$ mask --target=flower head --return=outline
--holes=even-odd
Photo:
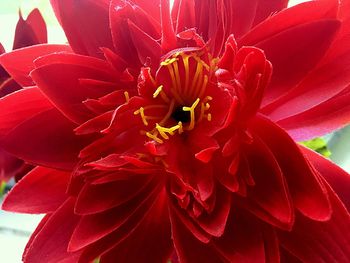
[[[298,145],[294,141],[321,134],[348,124],[350,115],[347,103],[350,80],[344,57],[348,56],[347,19],[344,3],[330,0],[312,1],[284,10],[288,1],[256,1],[251,4],[241,1],[176,1],[170,13],[169,1],[66,1],[52,0],[52,5],[69,41],[69,45],[44,45],[21,49],[1,56],[1,63],[21,85],[30,87],[2,99],[0,109],[11,114],[0,114],[0,128],[1,144],[10,152],[38,166],[20,181],[4,201],[3,208],[10,211],[47,214],[34,233],[24,253],[24,262],[90,262],[97,258],[102,262],[165,262],[170,258],[184,262],[277,262],[284,260],[339,262],[349,261],[349,214],[344,205],[349,205],[349,197],[343,185],[349,185],[349,176],[330,162]],[[11,106],[11,101],[16,101],[27,111],[17,114]],[[24,57],[23,64],[15,64]]]

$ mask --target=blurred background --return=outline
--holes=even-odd
[[[33,8],[39,8],[48,26],[48,39],[49,43],[65,43],[66,39],[64,33],[60,27],[52,11],[48,0],[0,0],[0,41],[3,45],[6,51],[11,51],[12,47],[15,28],[18,18],[19,8],[21,8],[24,19]],[[21,256],[26,243],[29,237],[42,217],[42,215],[25,215],[9,213],[0,211],[0,262],[9,263],[17,263],[21,262]],[[350,172],[350,126],[339,131],[324,137],[322,142],[316,142],[316,146],[322,147],[325,141],[328,149],[331,153],[330,158],[346,170]],[[290,0],[290,6],[305,1],[299,0]],[[0,204],[2,200],[0,197]]]

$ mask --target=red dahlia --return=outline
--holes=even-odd
[[[37,166],[19,182],[4,201],[3,209],[18,212],[46,214],[29,241],[23,256],[24,262],[90,262],[99,257],[101,262],[164,262],[168,260],[186,262],[350,262],[350,220],[349,175],[326,159],[296,144],[295,140],[303,140],[340,128],[350,121],[349,93],[350,73],[348,63],[350,56],[348,1],[324,0],[309,2],[287,9],[287,0],[266,1],[186,0],[175,2],[170,13],[169,1],[50,0],[69,41],[69,45],[41,45],[22,49],[2,55],[1,62],[15,80],[26,88],[7,96],[0,101],[0,142],[7,151]]]
[[[47,36],[46,25],[38,9],[34,9],[28,16],[26,20],[23,19],[21,12],[19,14],[19,21],[17,22],[13,46],[13,49],[18,49],[24,47],[47,42]],[[7,152],[0,148],[0,181],[6,181],[13,177],[20,178],[32,167],[23,162],[23,161],[7,153]],[[21,86],[8,74],[4,68],[0,65],[0,97],[5,96],[17,90],[21,89]],[[0,42],[0,54],[6,52]]]

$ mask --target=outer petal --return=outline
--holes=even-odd
[[[56,15],[62,26],[66,34],[68,40],[74,51],[79,54],[88,55],[99,57],[103,57],[102,51],[100,51],[100,47],[113,48],[113,44],[109,24],[109,18],[108,14],[109,10],[109,0],[102,0],[98,1],[90,0],[50,0]]]
[[[277,160],[273,153],[263,141],[258,137],[254,135],[254,142],[245,149],[245,155],[248,160],[250,172],[255,182],[254,186],[249,187],[247,197],[241,198],[241,200],[247,209],[269,223],[274,225],[283,229],[290,229],[294,221],[294,212],[289,191],[287,184]]]
[[[263,106],[278,98],[297,84],[313,69],[325,54],[335,36],[336,33],[340,26],[340,22],[336,20],[321,20],[315,22],[299,25],[282,32],[256,44],[256,46],[264,50],[267,58],[272,64],[274,70],[270,84],[266,90],[263,102]]]
[[[289,137],[287,133],[270,121],[264,118],[260,117],[255,120],[254,129],[256,133],[258,133],[273,153],[278,162],[287,181],[293,200],[294,206],[303,214],[315,220],[325,220],[329,219],[331,212],[327,192],[322,183],[318,180],[317,175],[302,154],[293,140]]]
[[[13,212],[30,213],[47,213],[54,212],[68,197],[66,191],[70,177],[70,173],[42,167],[37,167],[29,172],[23,179],[19,181],[6,197],[2,205],[2,209]]]
[[[318,105],[299,114],[281,120],[277,122],[281,127],[288,131],[295,141],[302,141],[321,136],[343,127],[350,122],[350,107],[349,103],[350,97],[349,87],[338,95]]]
[[[170,215],[171,217],[172,237],[177,254],[180,262],[192,262],[215,263],[222,263],[223,261],[219,254],[214,248],[207,245],[199,241],[183,224],[180,218],[172,211]]]
[[[30,118],[23,122],[5,136],[2,141],[4,149],[18,157],[30,163],[61,169],[68,170],[72,169],[78,160],[78,153],[89,140],[84,136],[77,136],[73,134],[74,125],[70,122],[59,112],[55,109],[50,110],[44,111]]]
[[[109,210],[91,215],[84,215],[77,226],[70,241],[69,250],[76,251],[93,243],[112,233],[113,232],[124,225],[127,225],[132,216],[148,213],[147,212],[154,203],[159,194],[159,189],[149,186],[131,200]]]
[[[9,133],[10,131],[23,122],[39,113],[52,109],[53,105],[49,102],[38,88],[34,87],[35,88],[31,88],[20,90],[3,98],[0,99],[0,136],[3,136]]]
[[[31,72],[31,76],[38,86],[57,107],[63,114],[76,123],[81,123],[94,116],[82,102],[89,98],[97,98],[115,90],[112,83],[116,82],[116,78],[119,72],[114,72],[105,61],[94,58],[71,54],[52,54],[47,56],[42,57],[35,61],[38,68]],[[107,82],[108,85],[102,86],[100,82]]]
[[[300,4],[284,10],[268,18],[260,24],[248,32],[242,38],[238,39],[238,44],[241,46],[253,46],[260,42],[265,40],[271,37],[296,26],[324,19],[329,19],[336,18],[337,16],[339,2],[336,0],[323,0],[319,1],[311,1]],[[267,5],[266,1],[260,1]]]
[[[66,201],[47,221],[46,223],[38,233],[34,233],[35,237],[29,248],[28,248],[24,257],[24,262],[28,263],[47,262],[59,262],[62,260],[67,260],[71,257],[77,256],[75,254],[67,252],[67,248],[70,237],[79,219],[79,217],[73,214],[74,200],[71,198]]]
[[[304,147],[300,147],[311,163],[325,180],[327,181],[336,193],[349,211],[350,209],[350,175],[338,166],[322,156]]]
[[[281,245],[304,262],[350,262],[350,216],[341,202],[331,188],[328,187],[330,197],[331,197],[333,212],[331,219],[325,222],[316,222],[301,215],[297,216],[295,224],[291,232],[280,232],[279,237]]]
[[[103,254],[101,258],[101,262],[110,263],[114,263],[116,259],[121,262],[142,262],[146,260],[150,262],[167,262],[173,250],[173,244],[171,238],[171,228],[168,214],[167,199],[165,189],[163,189],[149,213],[139,226],[122,242],[118,244],[111,250]]]
[[[38,44],[47,43],[47,31],[45,22],[39,10],[35,8],[28,16],[26,20],[23,19],[20,12],[20,17],[16,27],[15,36],[13,47],[13,49],[16,49],[24,47]]]
[[[17,50],[4,54],[0,56],[0,63],[12,77],[18,83],[23,86],[30,86],[34,85],[33,80],[29,77],[29,73],[34,69],[34,65],[33,61],[37,58],[41,56],[57,52],[72,52],[70,47],[67,45],[37,45]]]

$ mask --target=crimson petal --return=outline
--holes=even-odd
[[[142,189],[134,198],[114,208],[101,213],[97,213],[92,215],[86,215],[82,217],[73,233],[69,246],[69,251],[76,251],[93,243],[111,233],[119,228],[124,224],[128,224],[129,218],[134,214],[145,214],[150,209],[159,193],[159,189],[153,185],[148,185],[146,189]]]
[[[65,170],[70,170],[74,167],[78,160],[78,155],[83,146],[89,142],[90,138],[83,136],[78,137],[73,133],[74,125],[70,122],[59,112],[55,109],[51,109],[40,113],[23,122],[5,136],[2,141],[4,149],[24,160],[30,163]],[[30,140],[28,140],[28,136],[30,136]]]
[[[305,147],[301,147],[301,149],[311,163],[325,180],[328,182],[339,197],[347,208],[350,211],[350,176],[347,172],[343,170],[338,166],[329,160]]]
[[[63,114],[76,123],[81,123],[94,115],[82,102],[89,98],[98,98],[114,90],[114,86],[107,86],[103,88],[93,80],[112,82],[116,79],[113,74],[117,75],[108,65],[105,61],[94,58],[71,54],[53,54],[38,59],[35,63],[40,66],[31,72],[31,76],[38,86],[57,107]]]
[[[99,1],[89,0],[80,1],[72,0],[50,0],[51,4],[60,23],[64,30],[68,40],[74,51],[79,54],[94,56],[103,58],[103,54],[99,48],[102,47],[113,48],[113,44],[109,24],[108,14],[109,10],[109,0],[103,0]]]
[[[262,223],[252,216],[242,210],[232,209],[232,210],[225,233],[221,238],[213,242],[215,248],[230,262],[265,263],[265,253]],[[266,243],[267,248],[272,244]]]
[[[245,151],[245,155],[249,164],[250,173],[255,182],[255,185],[248,188],[248,194],[246,198],[240,198],[247,209],[265,221],[283,229],[290,229],[294,221],[294,212],[290,195],[289,190],[281,169],[276,158],[268,147],[259,137],[255,136],[252,144],[246,147]]]
[[[15,50],[11,52],[5,53],[0,56],[0,62],[1,64],[16,82],[17,82],[22,86],[33,86],[34,84],[33,80],[29,76],[30,72],[34,69],[34,65],[33,61],[37,58],[45,55],[57,52],[72,52],[71,48],[67,45],[38,45]]]
[[[13,49],[16,49],[24,47],[43,43],[47,43],[47,31],[45,22],[39,10],[35,8],[28,16],[26,20],[23,19],[20,12],[20,17],[18,22],[16,26],[15,37],[13,47]]]
[[[256,46],[264,50],[267,58],[272,63],[274,71],[271,82],[266,91],[265,96],[263,101],[263,105],[270,103],[285,93],[292,87],[300,82],[305,75],[311,71],[325,54],[335,36],[340,24],[339,20],[323,20],[315,22],[299,25],[275,35],[256,44]]]
[[[36,88],[31,88],[20,90],[5,97],[0,99],[0,135],[3,136],[9,133],[10,131],[23,122],[31,118],[39,113],[53,108],[53,106],[45,97],[39,89],[35,87]]]
[[[2,209],[13,212],[28,213],[48,213],[53,212],[68,198],[66,191],[70,177],[70,173],[42,167],[36,167],[26,175],[23,179],[19,181],[6,197],[2,205]]]
[[[176,213],[171,213],[170,217],[172,229],[172,237],[177,254],[179,258],[180,262],[190,262],[213,263],[222,263],[222,259],[217,251],[212,247],[200,242],[184,225],[181,219],[177,215]]]
[[[173,250],[173,246],[171,238],[171,229],[168,214],[168,209],[166,201],[166,194],[164,189],[159,195],[155,203],[144,220],[141,223],[126,239],[112,249],[101,256],[101,262],[110,263],[114,263],[116,259],[121,262],[141,262],[145,261],[152,262],[166,262],[169,258]]]
[[[71,257],[77,256],[75,254],[67,252],[67,248],[70,237],[79,219],[80,218],[73,213],[74,203],[74,199],[70,198],[50,217],[40,231],[36,234],[34,239],[24,256],[24,261],[28,263],[47,262],[59,262],[62,260],[67,260]]]
[[[327,193],[322,183],[318,181],[318,176],[313,170],[303,156],[297,145],[288,135],[288,134],[271,121],[262,117],[260,117],[255,119],[254,129],[268,146],[273,153],[279,164],[286,179],[293,201],[295,207],[303,214],[315,220],[328,220],[331,214],[331,210]]]
[[[280,231],[278,236],[283,247],[299,258],[303,262],[350,262],[350,215],[336,195],[329,186],[328,190],[332,205],[333,211],[331,219],[325,222],[316,222],[307,218],[302,215],[297,215],[295,224],[291,232],[286,232]]]

